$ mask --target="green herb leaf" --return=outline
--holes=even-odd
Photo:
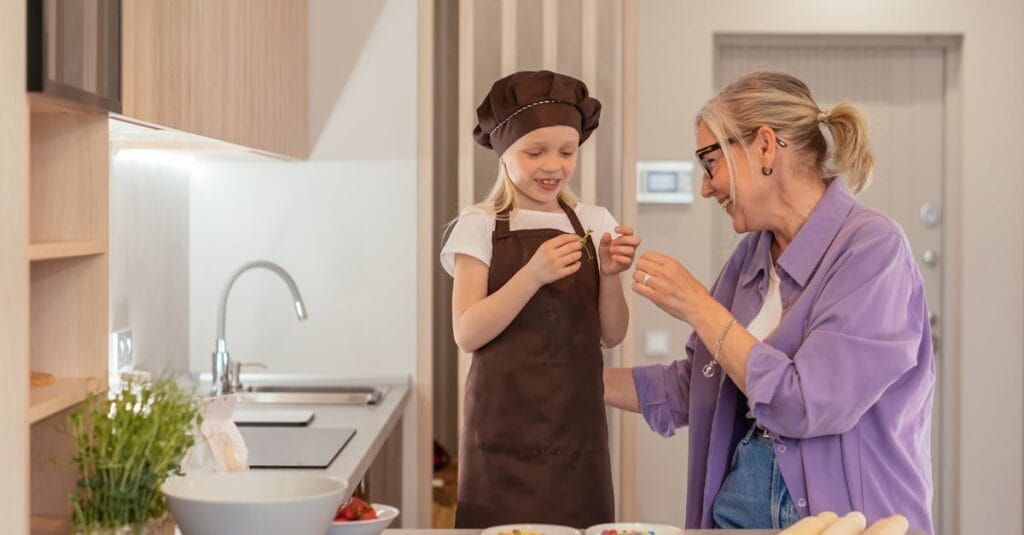
[[[586,252],[587,257],[588,261],[593,260],[593,256],[590,251],[590,247],[587,247],[589,239],[593,232],[593,230],[588,228],[584,234],[579,237],[579,241],[581,245]]]

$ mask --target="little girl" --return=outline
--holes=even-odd
[[[614,507],[603,393],[601,348],[620,344],[627,329],[628,315],[619,274],[631,266],[639,241],[630,227],[619,226],[606,208],[578,202],[568,186],[576,167],[578,148],[598,125],[601,105],[578,79],[547,71],[516,73],[496,81],[477,111],[476,141],[499,155],[498,178],[486,201],[462,211],[441,254],[442,265],[453,278],[453,331],[459,348],[473,355],[465,392],[465,416],[460,453],[456,528],[482,528],[505,523],[539,522],[582,527],[613,521]]]

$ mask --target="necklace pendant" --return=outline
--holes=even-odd
[[[702,368],[702,372],[705,377],[709,378],[713,376],[715,372],[715,362],[711,361]]]

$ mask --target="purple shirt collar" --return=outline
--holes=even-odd
[[[854,204],[854,197],[840,178],[834,178],[815,208],[794,239],[780,257],[778,264],[782,271],[788,274],[801,288],[805,286],[847,217]],[[740,275],[739,281],[741,285],[747,286],[767,272],[773,235],[770,231],[758,231],[755,253]]]

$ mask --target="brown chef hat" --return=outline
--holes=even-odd
[[[543,70],[517,72],[496,81],[477,110],[478,123],[473,132],[475,140],[482,146],[493,149],[500,155],[519,138],[533,130],[548,126],[565,125],[576,129],[580,134],[581,145],[598,126],[601,107],[600,101],[590,97],[586,84],[572,77]]]

